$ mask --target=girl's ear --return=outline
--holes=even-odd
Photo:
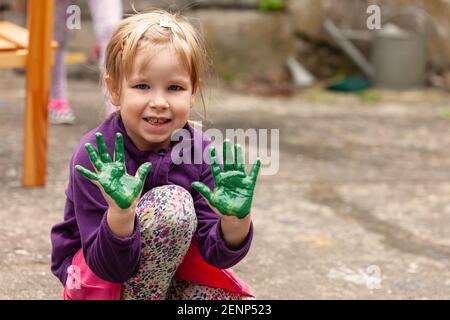
[[[195,99],[197,88],[194,88],[191,96],[190,103],[190,107],[193,108],[194,106]]]
[[[109,75],[105,75],[104,80],[105,83],[109,94],[111,103],[116,106],[120,106],[120,97],[116,89],[115,88],[113,80]]]

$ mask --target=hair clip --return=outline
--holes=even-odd
[[[160,27],[167,28],[172,28],[173,25],[171,20],[167,18],[160,18],[158,22],[158,24]]]

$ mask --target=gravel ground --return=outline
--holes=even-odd
[[[208,118],[212,127],[222,130],[229,128],[279,129],[279,169],[277,175],[261,175],[257,185],[253,209],[255,236],[252,248],[247,257],[233,268],[237,275],[249,282],[260,299],[450,299],[450,204],[450,116],[450,95],[432,91],[417,91],[398,93],[384,91],[379,102],[366,102],[355,96],[333,94],[314,89],[306,90],[291,97],[264,97],[241,94],[223,89],[213,89],[207,95]],[[96,81],[73,80],[69,83],[70,99],[78,119],[73,126],[50,126],[49,133],[48,180],[45,188],[21,188],[24,86],[23,77],[13,72],[3,70],[0,76],[0,135],[2,139],[0,150],[0,299],[61,299],[62,287],[50,271],[50,227],[62,219],[69,160],[76,144],[83,135],[101,120],[102,97]]]

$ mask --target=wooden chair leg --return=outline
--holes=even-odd
[[[53,22],[53,0],[28,0],[28,24],[29,36],[28,59],[26,69],[27,74],[26,87],[26,98],[24,126],[24,142],[23,171],[22,182],[24,187],[45,186],[47,169],[48,127],[48,103],[51,75],[51,50]]]

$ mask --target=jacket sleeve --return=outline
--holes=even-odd
[[[234,250],[230,249],[225,243],[223,237],[221,229],[220,216],[212,210],[205,199],[193,188],[193,195],[194,205],[197,216],[198,224],[196,233],[200,252],[203,258],[210,264],[218,268],[223,269],[229,268],[235,265],[243,259],[249,251],[253,237],[253,222],[251,223],[248,235],[241,248]],[[209,163],[203,163],[199,181],[208,186],[210,190],[214,190],[214,180]]]
[[[66,198],[64,213],[64,221],[57,224],[52,227],[50,235],[52,245],[51,268],[52,273],[60,280],[63,285],[65,285],[67,276],[67,270],[71,263],[73,257],[81,246],[76,219],[75,219],[73,203],[69,198]],[[66,196],[68,192],[68,189],[66,189]]]

